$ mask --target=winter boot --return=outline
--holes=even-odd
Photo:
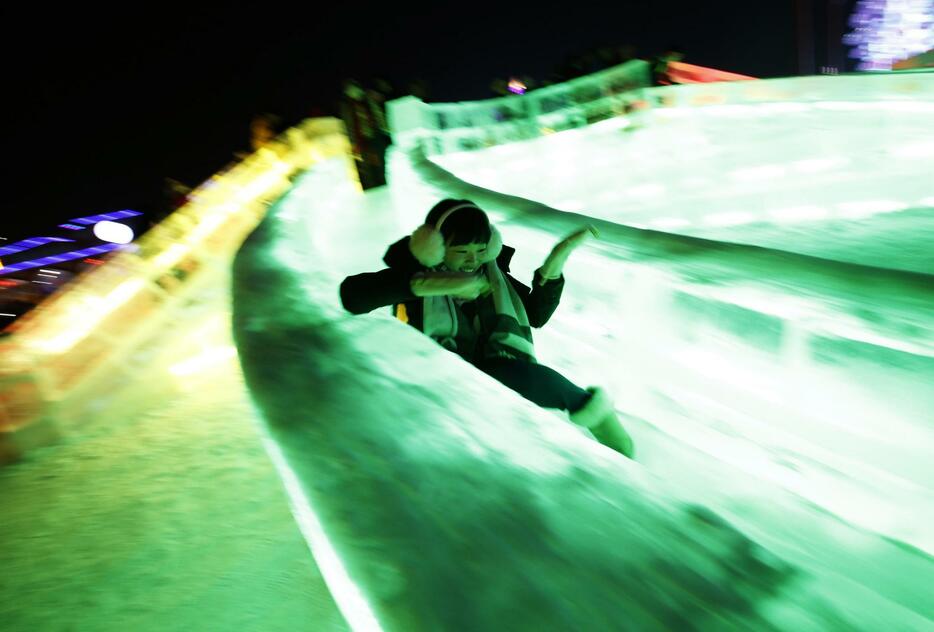
[[[587,388],[592,394],[582,408],[570,414],[571,421],[588,429],[599,442],[629,458],[633,458],[634,453],[633,442],[623,427],[618,418],[613,404],[606,392],[600,388]]]

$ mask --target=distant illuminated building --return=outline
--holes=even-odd
[[[19,317],[31,310],[87,268],[105,263],[101,256],[127,248],[134,238],[134,228],[125,222],[138,222],[142,213],[130,210],[112,212],[75,218],[41,234],[11,242],[3,240],[0,251],[0,336],[11,333]]]
[[[51,266],[69,263],[70,266],[79,265],[87,257],[106,253],[118,249],[132,241],[134,234],[132,227],[118,221],[139,217],[142,213],[130,209],[75,218],[59,226],[67,231],[58,231],[60,235],[41,235],[6,244],[0,247],[0,255],[4,264],[0,274],[7,276],[14,273],[33,270],[42,266]]]
[[[515,78],[511,78],[507,85],[507,89],[511,92],[515,94],[524,94],[527,90],[526,84],[519,80]]]
[[[859,60],[857,68],[861,70],[891,70],[898,62],[934,49],[934,3],[929,0],[861,0],[856,6],[850,18],[850,25],[853,30],[846,34],[843,41],[851,47],[850,56]]]

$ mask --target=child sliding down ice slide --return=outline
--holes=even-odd
[[[540,407],[567,410],[572,422],[588,429],[598,441],[632,459],[633,443],[621,424],[610,399],[602,388],[582,389],[552,369],[536,362],[531,329],[546,324],[559,304],[564,284],[563,267],[570,253],[596,231],[591,228],[581,228],[557,244],[534,276],[531,289],[509,275],[509,265],[515,250],[503,244],[499,233],[479,206],[467,200],[444,199],[433,207],[418,230],[391,245],[383,258],[388,268],[347,277],[339,286],[342,305],[354,315],[391,305],[394,315]]]

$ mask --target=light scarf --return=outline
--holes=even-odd
[[[493,303],[496,314],[492,330],[482,342],[482,355],[483,359],[504,358],[519,359],[535,363],[534,347],[527,314],[521,299],[496,262],[492,261],[483,265],[482,269],[490,285]],[[424,296],[423,331],[449,350],[456,351],[456,340],[459,326],[455,299],[450,296]],[[481,331],[479,312],[471,324],[477,332]]]

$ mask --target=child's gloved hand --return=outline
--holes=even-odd
[[[431,271],[414,275],[410,285],[413,293],[418,297],[431,296],[441,296],[448,295],[463,299],[471,300],[490,292],[489,282],[485,274],[475,273],[440,271]]]
[[[552,250],[545,262],[540,269],[541,276],[545,279],[555,279],[561,276],[563,267],[572,251],[585,242],[591,237],[598,238],[599,234],[596,228],[592,225],[588,225],[573,232],[557,244]]]
[[[462,299],[472,300],[488,293],[491,291],[490,285],[486,275],[473,273],[468,276],[473,277],[464,281],[462,286],[457,290],[452,292],[451,295]],[[459,274],[466,274],[464,273],[456,273]]]

